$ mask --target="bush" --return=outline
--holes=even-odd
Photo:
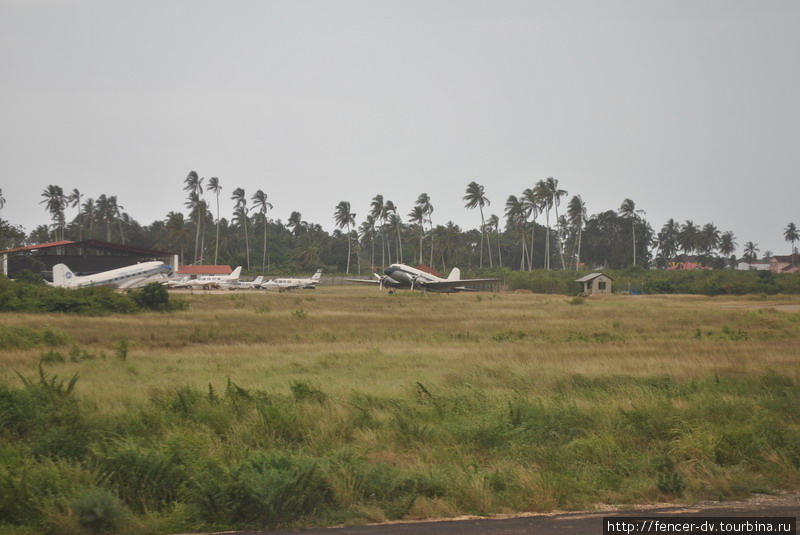
[[[71,508],[77,515],[79,524],[91,534],[100,534],[114,530],[121,520],[123,511],[116,497],[105,489],[99,488],[93,488],[82,491],[70,501]]]
[[[170,310],[169,294],[164,286],[157,282],[150,282],[141,289],[132,293],[133,299],[141,308],[151,310],[164,312]]]

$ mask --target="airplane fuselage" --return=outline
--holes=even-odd
[[[384,270],[385,278],[383,284],[388,287],[402,289],[409,289],[413,288],[420,289],[424,289],[427,282],[441,282],[447,280],[412,267],[401,264],[393,264]]]
[[[87,276],[77,276],[67,268],[59,278],[63,275],[63,280],[56,281],[56,276],[54,272],[54,285],[69,288],[78,288],[94,286],[109,286],[115,288],[131,288],[141,284],[151,277],[171,272],[170,268],[160,261],[152,261],[119,268]]]

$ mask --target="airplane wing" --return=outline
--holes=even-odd
[[[474,289],[463,285],[476,284],[484,284],[501,281],[500,279],[494,278],[489,278],[487,279],[462,279],[452,280],[430,281],[426,281],[423,283],[418,282],[417,284],[431,290],[445,290],[468,291],[477,291]]]
[[[382,277],[384,278],[372,279],[343,279],[346,281],[363,284],[377,285],[382,286],[386,288],[394,288],[398,286],[398,283],[394,280],[388,277]]]
[[[367,279],[353,279],[345,278],[344,281],[366,284],[379,285],[380,281],[379,280]]]

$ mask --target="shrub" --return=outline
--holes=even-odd
[[[170,310],[169,294],[166,288],[158,282],[151,282],[139,290],[133,292],[132,295],[134,300],[141,308],[151,310],[164,312]]]
[[[121,520],[123,511],[116,497],[107,490],[100,488],[85,489],[72,499],[70,504],[72,509],[77,515],[80,526],[92,534],[101,534],[115,529]]]

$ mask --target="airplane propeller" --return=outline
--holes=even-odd
[[[385,277],[380,276],[376,273],[373,272],[373,274],[379,281],[379,291],[382,291]]]

